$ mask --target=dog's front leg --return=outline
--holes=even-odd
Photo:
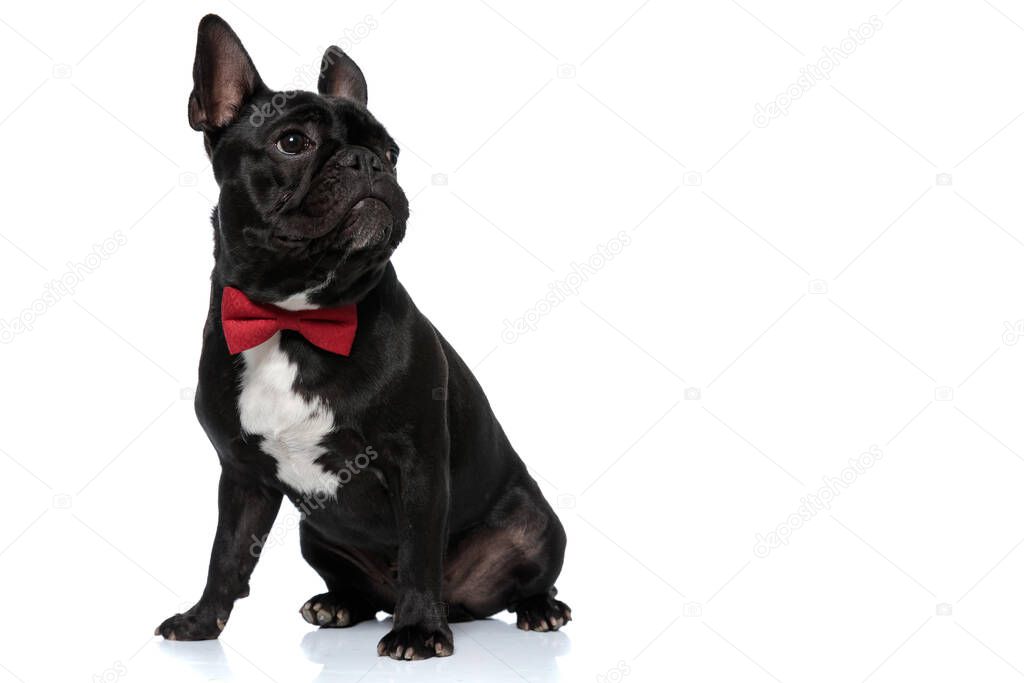
[[[398,595],[395,608],[393,629],[378,643],[378,654],[398,659],[422,659],[434,656],[448,656],[454,652],[453,640],[441,594],[444,550],[446,546],[449,497],[447,437],[429,453],[403,453],[396,471],[390,475],[398,480],[389,483],[399,533],[398,564]]]
[[[206,586],[200,600],[185,613],[172,616],[157,627],[155,634],[171,640],[204,640],[217,638],[223,630],[236,599],[248,595],[248,581],[282,502],[282,493],[256,484],[243,482],[225,470],[221,475],[218,492],[219,518],[211,555]]]

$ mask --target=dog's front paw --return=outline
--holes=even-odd
[[[218,617],[215,612],[193,608],[184,613],[172,616],[161,623],[154,631],[154,635],[161,636],[168,640],[180,640],[185,641],[208,640],[218,638],[226,624],[226,616]]]
[[[450,656],[454,653],[453,637],[450,629],[446,624],[442,624],[438,627],[429,627],[419,624],[396,627],[382,638],[377,647],[378,655],[401,660],[415,660],[424,659],[434,656]]]

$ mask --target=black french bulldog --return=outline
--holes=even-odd
[[[213,639],[222,632],[236,599],[247,596],[249,579],[285,495],[302,511],[300,538],[303,557],[324,579],[328,591],[310,598],[299,611],[308,623],[325,627],[347,627],[386,611],[394,615],[393,629],[379,642],[378,654],[402,660],[453,654],[450,622],[483,618],[505,609],[516,612],[519,629],[555,631],[571,619],[569,607],[554,598],[567,540],[561,524],[506,437],[470,369],[415,305],[399,282],[389,258],[404,236],[410,206],[396,179],[397,144],[366,109],[367,87],[359,67],[336,46],[323,57],[317,93],[267,89],[234,31],[213,14],[200,21],[188,116],[191,127],[202,133],[221,193],[213,216],[215,262],[195,400],[197,416],[220,458],[219,515],[205,591],[192,609],[164,620],[155,633],[171,640]]]

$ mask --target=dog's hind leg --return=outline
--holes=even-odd
[[[380,610],[393,611],[394,598],[387,586],[393,582],[393,578],[385,560],[354,548],[328,546],[304,524],[300,526],[300,543],[303,557],[324,578],[328,591],[308,598],[299,610],[302,616],[308,623],[325,628],[339,628],[351,626],[362,621],[373,619]]]
[[[456,621],[471,618],[483,618],[505,609],[517,613],[517,626],[522,629],[540,631],[557,630],[571,619],[571,611],[567,605],[555,599],[554,583],[561,571],[566,542],[565,533],[560,522],[533,481],[528,479],[510,488],[488,518],[487,524],[469,531],[453,541],[445,563],[445,599],[450,605],[449,620]]]

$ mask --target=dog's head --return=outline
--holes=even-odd
[[[193,74],[194,86],[187,108],[191,127],[202,133],[221,193],[214,218],[216,268],[224,284],[239,288],[255,300],[274,303],[306,292],[310,304],[329,305],[356,301],[376,284],[405,232],[409,204],[396,179],[397,144],[367,110],[367,88],[361,69],[338,47],[330,47],[323,56],[317,94],[303,91],[274,91],[265,86],[245,49],[228,24],[213,14],[200,21]]]

